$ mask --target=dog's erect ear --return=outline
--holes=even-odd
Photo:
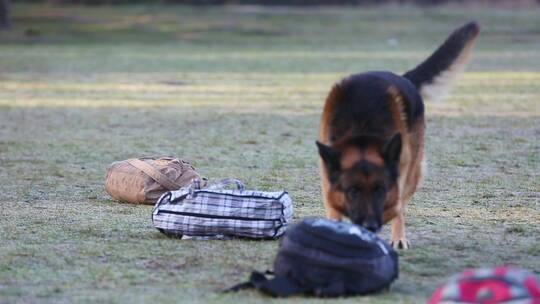
[[[319,154],[326,165],[329,178],[331,182],[335,182],[339,176],[340,166],[340,152],[326,145],[316,141],[317,146],[318,148]]]
[[[473,48],[480,31],[479,25],[475,22],[470,22],[454,31],[447,39],[431,56],[418,66],[412,70],[407,72],[403,76],[411,81],[416,87],[425,100],[436,101],[441,100],[444,98],[457,75],[463,70],[470,57]]]
[[[385,159],[388,164],[395,164],[399,163],[400,158],[401,154],[402,144],[402,138],[400,133],[397,133],[397,134],[393,136],[391,140],[384,145],[383,150],[383,155]]]

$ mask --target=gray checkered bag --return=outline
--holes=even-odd
[[[201,189],[199,181],[194,181],[191,186],[175,191],[168,192],[161,196],[155,206],[152,218],[154,227],[167,235],[179,237],[183,236],[219,238],[240,237],[259,239],[275,239],[281,236],[292,222],[293,208],[291,198],[286,191],[276,192],[269,192],[245,190],[244,186],[240,181],[233,179],[227,179],[215,184]],[[238,189],[230,190],[224,188],[235,183]]]

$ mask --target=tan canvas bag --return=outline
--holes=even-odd
[[[115,199],[124,202],[138,204],[155,204],[159,197],[164,193],[168,191],[178,190],[179,188],[189,186],[194,179],[201,179],[193,166],[187,162],[176,158],[164,157],[157,158],[149,157],[143,158],[136,158],[115,162],[110,165],[107,172],[105,187],[108,194]]]

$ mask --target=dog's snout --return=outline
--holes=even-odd
[[[381,225],[374,219],[364,220],[363,226],[367,229],[373,232],[377,232],[379,229]]]

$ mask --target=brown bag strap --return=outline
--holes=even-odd
[[[156,169],[151,165],[139,159],[129,159],[126,161],[136,168],[140,170],[156,181],[158,183],[169,190],[177,190],[182,187],[177,184],[166,176]]]

